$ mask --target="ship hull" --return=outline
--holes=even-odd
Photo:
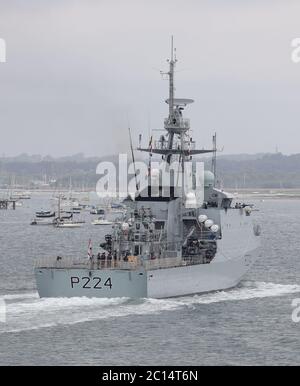
[[[217,262],[209,264],[203,264],[181,267],[151,271],[148,274],[147,293],[148,297],[155,298],[164,298],[176,296],[180,296],[203,293],[228,289],[234,287],[239,284],[255,260],[256,256],[256,250],[246,256],[226,261]]]
[[[256,259],[257,255],[256,249],[246,255],[235,259],[204,264],[148,270],[140,269],[139,270],[81,269],[36,268],[35,272],[38,292],[40,297],[95,297],[108,298],[119,297],[142,298],[163,298],[188,295],[227,289],[236,286],[242,279]]]
[[[108,298],[119,297],[142,298],[164,298],[188,295],[228,289],[234,287],[240,282],[259,256],[260,238],[254,234],[251,217],[243,215],[242,211],[235,210],[221,212],[220,220],[223,238],[217,241],[218,246],[216,255],[209,264],[182,265],[165,268],[153,269],[153,267],[146,269],[143,265],[136,269],[95,269],[72,267],[68,268],[39,265],[35,270],[37,287],[40,297],[99,297]],[[209,218],[214,218],[214,210],[209,213]]]

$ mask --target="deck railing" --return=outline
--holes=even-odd
[[[138,268],[143,268],[147,270],[154,269],[167,268],[181,266],[189,264],[184,260],[180,257],[164,258],[148,260],[143,260],[139,258],[132,257],[132,261],[114,260],[97,260],[97,258],[90,259],[86,258],[72,258],[68,257],[54,258],[48,257],[50,258],[40,258],[35,261],[35,268],[44,268],[67,269],[111,269],[134,270]]]

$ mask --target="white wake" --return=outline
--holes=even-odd
[[[125,298],[115,298],[111,299],[105,298],[47,298],[39,299],[37,293],[32,293],[8,295],[4,295],[1,299],[5,299],[7,312],[6,323],[0,323],[0,333],[17,332],[36,329],[54,327],[60,325],[68,325],[90,321],[112,318],[118,318],[133,315],[144,315],[175,310],[185,307],[197,307],[197,305],[233,301],[239,301],[251,299],[282,296],[295,293],[300,293],[300,285],[293,284],[288,285],[260,282],[244,282],[241,286],[231,290],[199,295],[167,299],[144,299],[136,300]]]

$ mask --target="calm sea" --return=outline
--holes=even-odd
[[[124,298],[112,299],[90,299],[86,298],[60,299],[38,299],[33,274],[33,262],[36,257],[57,255],[72,256],[86,255],[89,237],[97,246],[108,229],[90,225],[92,217],[89,212],[79,215],[87,221],[81,229],[58,229],[28,225],[36,210],[48,207],[49,195],[35,194],[31,200],[27,200],[16,210],[0,211],[0,297],[5,299],[1,307],[6,307],[6,323],[0,321],[0,365],[201,365],[285,365],[300,364],[300,324],[292,321],[292,300],[300,296],[300,201],[279,199],[255,200],[259,211],[254,214],[259,217],[263,227],[261,257],[240,286],[232,290],[208,294],[161,300],[150,299],[132,300]]]

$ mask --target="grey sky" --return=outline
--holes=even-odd
[[[193,98],[196,102],[187,109],[199,147],[210,146],[212,131],[217,130],[220,146],[224,146],[224,153],[257,152],[273,152],[276,144],[283,153],[300,153],[299,105],[300,101],[300,64],[291,63],[291,38],[300,37],[300,2],[289,0],[242,0],[195,1],[159,0],[146,1],[138,0],[50,0],[0,0],[0,37],[5,39],[7,47],[7,63],[0,63],[0,154],[14,155],[22,152],[61,155],[83,152],[87,155],[104,155],[128,150],[128,119],[135,137],[141,132],[148,136],[148,128],[162,128],[163,119],[167,114],[167,106],[163,101],[167,96],[167,82],[162,80],[158,70],[166,70],[170,47],[170,34],[174,35],[178,59],[176,78],[176,96]]]

